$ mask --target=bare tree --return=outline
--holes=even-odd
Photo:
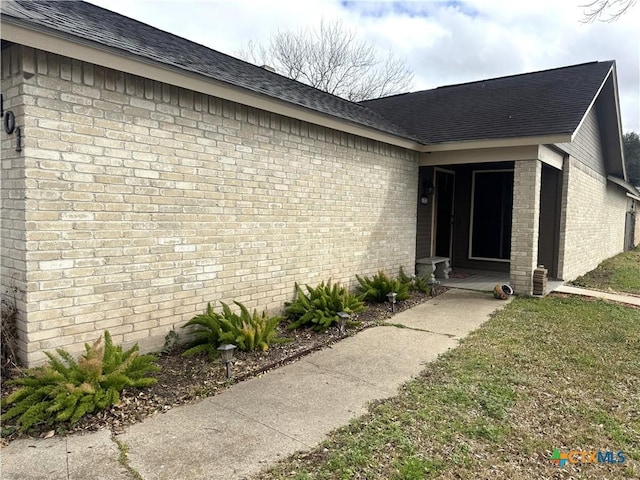
[[[411,85],[413,74],[406,64],[406,59],[396,57],[390,50],[385,57],[381,57],[373,44],[359,39],[355,30],[346,28],[341,21],[329,22],[322,20],[318,28],[308,28],[296,31],[286,30],[273,33],[267,45],[250,41],[245,48],[237,53],[240,57],[255,64],[271,66],[279,73],[298,81],[352,101],[357,101],[390,95],[408,90]]]
[[[585,23],[590,23],[595,21],[612,22],[618,19],[621,15],[625,14],[628,10],[636,4],[637,0],[594,0],[581,6],[584,10],[584,17],[582,21]]]

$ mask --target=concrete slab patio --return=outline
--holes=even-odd
[[[331,430],[349,423],[351,419],[365,413],[369,402],[394,396],[402,384],[419,374],[426,364],[457,345],[458,341],[489,318],[490,314],[507,303],[495,300],[491,294],[454,289],[411,309],[395,315],[388,325],[368,329],[294,363],[236,385],[219,395],[148,418],[114,437],[108,431],[45,440],[21,439],[0,450],[2,462],[1,478],[9,480],[52,479],[142,479],[146,480],[241,479],[258,472],[278,460],[300,450],[307,450],[321,442]],[[129,471],[118,462],[119,445],[126,448]]]

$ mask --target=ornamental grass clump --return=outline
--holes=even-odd
[[[240,308],[240,314],[233,312],[227,304],[220,302],[223,307],[223,312],[220,320],[221,322],[223,333],[220,338],[221,343],[234,343],[241,351],[249,351],[258,350],[267,351],[270,344],[284,339],[278,339],[276,328],[282,318],[281,316],[275,316],[271,317],[265,312],[258,314],[256,308],[251,315],[247,308],[239,302],[233,302]]]
[[[240,314],[234,313],[226,303],[220,302],[223,308],[222,314],[215,312],[212,305],[208,303],[206,312],[193,318],[182,327],[196,326],[193,332],[194,337],[190,347],[182,354],[185,356],[206,353],[212,361],[218,356],[217,348],[221,345],[227,343],[235,344],[241,351],[267,350],[271,344],[287,340],[278,338],[277,333],[277,326],[283,317],[278,316],[269,316],[265,311],[260,314],[254,309],[252,315],[247,308],[239,302],[234,302],[240,309]]]
[[[104,332],[104,345],[100,336],[92,345],[85,344],[85,352],[76,359],[64,349],[56,349],[57,355],[45,352],[50,361],[44,366],[30,369],[25,372],[25,376],[9,381],[20,387],[1,401],[2,409],[9,407],[0,417],[4,421],[17,419],[17,429],[24,432],[34,425],[43,424],[50,426],[56,423],[68,421],[73,425],[85,414],[104,409],[119,402],[122,389],[129,387],[144,387],[154,384],[157,380],[146,375],[157,370],[153,355],[138,355],[138,344],[124,352],[121,346],[114,346],[109,331]]]
[[[388,300],[387,295],[393,291],[397,294],[396,300],[400,301],[408,299],[410,295],[410,283],[404,283],[398,279],[390,279],[383,271],[379,271],[373,278],[356,276],[359,283],[359,288],[365,300],[374,303],[382,303]]]
[[[351,293],[337,283],[332,285],[330,280],[326,284],[323,282],[314,288],[306,285],[307,293],[305,293],[299,285],[295,283],[296,295],[295,300],[286,304],[285,312],[292,321],[287,328],[292,329],[304,326],[312,326],[314,330],[323,331],[340,321],[338,312],[345,312],[349,314],[360,312],[366,308],[361,297]]]
[[[220,316],[213,308],[209,301],[206,311],[202,314],[196,315],[181,328],[186,328],[191,326],[195,327],[192,332],[193,338],[188,349],[181,354],[184,356],[188,356],[206,353],[211,361],[218,357],[217,347],[221,345],[220,338],[222,334],[222,329],[220,325]]]
[[[428,277],[422,276],[416,276],[414,275],[410,277],[404,272],[403,267],[400,267],[399,273],[397,278],[401,283],[409,285],[409,291],[418,291],[427,294],[427,295],[431,293],[431,288]]]

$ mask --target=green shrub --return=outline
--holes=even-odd
[[[337,283],[332,285],[330,279],[326,284],[323,282],[314,288],[306,285],[307,295],[297,283],[295,284],[296,292],[296,297],[293,302],[287,303],[285,311],[288,317],[294,320],[287,327],[292,329],[304,326],[313,326],[314,330],[323,331],[339,321],[338,312],[345,312],[351,314],[363,311],[365,307],[360,297],[349,292]]]
[[[183,352],[183,356],[195,355],[201,353],[207,353],[210,360],[216,359],[218,355],[217,348],[221,343],[220,338],[223,332],[220,323],[220,315],[214,311],[210,302],[209,302],[205,313],[195,316],[181,328],[186,328],[190,326],[195,326],[193,333],[194,338],[191,342],[191,347]]]
[[[392,292],[397,293],[396,301],[406,300],[410,295],[409,288],[410,284],[401,282],[399,279],[391,279],[382,271],[380,271],[371,278],[367,277],[362,277],[355,275],[360,285],[359,288],[363,295],[365,300],[376,303],[381,303],[388,300],[387,295]]]
[[[251,315],[247,308],[239,302],[234,302],[240,309],[240,315],[232,312],[228,305],[222,302],[223,309],[223,313],[221,317],[221,324],[223,332],[220,338],[221,343],[234,343],[240,350],[247,351],[252,351],[258,349],[264,351],[268,350],[270,344],[278,340],[276,328],[282,318],[281,316],[270,317],[264,312],[259,315],[255,309]]]
[[[234,302],[240,309],[240,314],[234,313],[227,304],[221,302],[223,309],[222,313],[216,313],[209,302],[205,314],[197,315],[182,327],[196,326],[194,333],[195,337],[190,347],[182,354],[186,356],[206,352],[211,360],[218,356],[217,347],[226,343],[234,343],[240,350],[249,351],[259,349],[266,351],[270,344],[279,341],[276,328],[282,317],[278,316],[270,317],[264,312],[259,315],[255,309],[252,315],[245,306],[239,302]]]
[[[427,295],[431,293],[431,286],[427,277],[420,277],[416,276],[413,280],[409,289],[419,291]]]
[[[409,284],[409,289],[412,291],[419,291],[423,293],[428,294],[432,291],[427,277],[423,277],[415,276],[410,277],[406,275],[402,267],[400,267],[398,279],[401,283]]]
[[[413,278],[407,275],[404,271],[403,267],[400,267],[398,277],[397,277],[400,282],[408,284],[412,283],[413,279]]]
[[[102,343],[102,336],[91,345],[85,344],[86,352],[75,360],[72,355],[63,349],[56,349],[57,355],[46,352],[49,361],[47,365],[27,370],[25,376],[9,382],[21,387],[1,401],[3,407],[12,406],[0,417],[3,421],[17,418],[19,430],[24,431],[37,424],[43,423],[50,426],[58,422],[70,421],[73,425],[85,414],[104,409],[119,402],[122,390],[127,387],[143,387],[156,383],[156,379],[145,376],[158,369],[154,364],[154,357],[150,355],[139,355],[137,344],[125,352],[121,346],[114,346],[109,331],[104,332],[104,347]]]

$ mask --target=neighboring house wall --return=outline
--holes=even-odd
[[[401,265],[412,271],[415,256],[418,161],[416,153],[103,68],[24,48],[24,64],[34,65],[35,74],[25,81],[25,149],[28,210],[21,234],[27,239],[26,285],[28,312],[21,311],[21,354],[30,365],[44,359],[42,351],[62,347],[75,351],[108,328],[117,343],[139,341],[143,350],[161,346],[167,332],[204,310],[207,302],[239,300],[252,308],[278,310],[294,295],[294,282],[315,284],[328,279],[352,285],[355,273],[368,275],[382,269],[394,275]]]

